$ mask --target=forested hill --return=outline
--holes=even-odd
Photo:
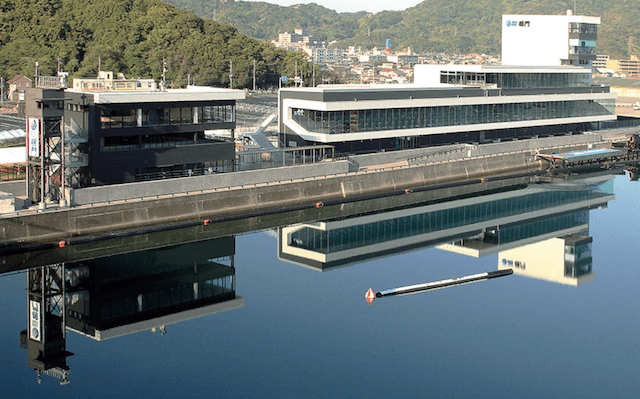
[[[54,75],[59,57],[64,71],[69,72],[71,77],[96,76],[100,57],[101,69],[124,73],[128,77],[160,78],[162,71],[162,59],[166,56],[168,85],[180,86],[186,84],[189,75],[196,84],[229,87],[229,63],[233,62],[234,88],[252,86],[253,60],[255,59],[258,86],[277,86],[280,74],[293,75],[295,60],[299,69],[308,67],[301,53],[274,50],[269,44],[240,34],[233,27],[197,17],[193,14],[157,0],[0,0],[0,76],[9,78],[18,73],[33,76],[35,60],[39,62],[41,74]]]
[[[307,27],[312,30],[312,34],[325,40],[328,36],[331,40],[350,39],[356,35],[360,27],[359,20],[371,14],[366,12],[352,13],[339,13],[313,3],[309,4],[302,4],[286,7],[264,2],[249,2],[229,0],[164,0],[180,8],[191,10],[201,17],[213,19],[219,22],[234,26],[242,33],[252,37],[267,41],[277,39],[277,35],[285,30],[292,31],[296,28]]]
[[[576,3],[572,0],[426,0],[414,7],[401,11],[384,11],[376,14],[364,13],[339,13],[314,4],[304,4],[286,7],[260,2],[248,2],[229,0],[165,0],[181,8],[192,10],[201,16],[234,26],[242,33],[263,40],[277,39],[277,33],[302,27],[324,40],[338,40],[337,46],[358,45],[368,48],[384,46],[385,40],[390,38],[394,48],[404,48],[408,46],[418,51],[461,53],[475,52],[499,55],[501,46],[501,14],[564,14],[577,3],[577,15],[601,16],[602,23],[599,29],[598,52],[617,58],[628,58],[629,37],[632,37],[632,52],[640,56],[640,0],[581,0]]]

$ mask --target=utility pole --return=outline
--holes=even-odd
[[[256,89],[256,61],[254,57],[253,62],[253,90],[255,93]]]
[[[296,83],[297,77],[297,60],[295,60],[295,64],[294,81],[294,87],[297,87],[297,81]]]
[[[166,87],[166,70],[167,72],[166,63],[166,59],[163,55],[162,66],[162,91],[164,91]]]
[[[233,89],[233,67],[232,60],[230,60],[230,72],[229,76],[230,82],[230,88]]]
[[[315,62],[313,62],[312,65],[312,87],[314,87],[316,86],[315,81]]]
[[[5,93],[4,95],[5,82],[4,77],[0,77],[0,106],[1,108],[4,104],[4,99]]]

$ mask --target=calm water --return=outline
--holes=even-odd
[[[27,273],[0,276],[0,346],[0,398],[117,397],[395,397],[402,396],[480,398],[602,397],[633,398],[639,390],[640,318],[638,243],[640,220],[637,198],[640,184],[623,175],[548,184],[491,194],[487,197],[460,198],[454,203],[423,204],[394,211],[258,232],[137,253],[112,256],[65,265],[75,284],[67,296],[68,309],[66,349],[75,354],[66,359],[70,383],[61,387],[59,379],[44,374],[40,385],[21,342],[20,332],[27,329]],[[374,291],[505,268],[514,267],[514,276],[402,297],[382,298],[369,307],[363,295],[370,286]],[[139,322],[142,314],[155,315],[149,325]],[[165,335],[149,328],[164,323]],[[203,305],[192,310],[195,296]],[[456,246],[434,247],[456,241]]]

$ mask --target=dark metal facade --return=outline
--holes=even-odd
[[[233,134],[235,127],[235,100],[205,101],[145,102],[95,104],[94,94],[60,90],[34,89],[27,94],[27,116],[41,119],[42,133],[40,157],[29,157],[28,177],[29,197],[34,202],[59,200],[64,198],[64,189],[83,187],[232,171],[235,157],[235,146]],[[205,120],[199,123],[190,123],[186,120],[165,124],[107,123],[115,118],[106,115],[117,115],[131,111],[141,114],[155,110],[206,109],[218,107],[227,110],[230,115],[222,120]],[[230,129],[232,136],[226,140],[211,140],[205,137],[205,130]]]

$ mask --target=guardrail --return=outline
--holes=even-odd
[[[348,162],[355,166],[357,170],[360,169],[360,164],[354,159],[348,155],[344,155],[346,156],[339,156],[331,158],[331,160],[332,162],[339,161],[343,160]]]
[[[438,156],[448,155],[463,151],[466,151],[470,149],[477,149],[477,144],[476,146],[472,145],[464,145],[457,148],[445,150],[437,151],[430,153],[422,155],[409,158],[406,161],[409,165],[419,160],[430,158]]]

